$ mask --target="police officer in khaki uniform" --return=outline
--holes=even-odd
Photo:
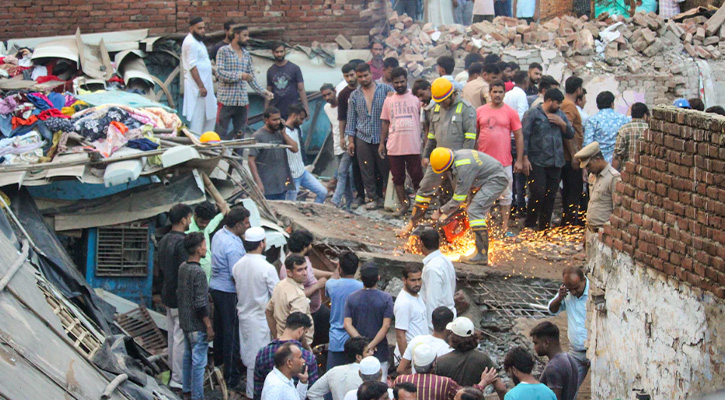
[[[590,173],[589,181],[590,197],[587,213],[587,243],[593,237],[597,235],[598,229],[608,222],[614,208],[613,195],[616,190],[616,183],[621,180],[620,173],[615,169],[604,159],[598,142],[593,142],[575,154],[575,158],[579,160],[581,168],[587,168]]]
[[[444,147],[455,151],[461,149],[475,149],[477,136],[476,121],[476,111],[469,102],[460,98],[449,80],[441,77],[436,79],[431,86],[432,98],[436,103],[429,115],[430,119],[427,141],[423,154],[423,163],[426,168],[425,173],[415,197],[415,203],[410,222],[396,234],[403,236],[412,231],[425,214],[432,199],[449,178],[448,174],[436,174],[429,165],[429,159],[433,150],[438,147]]]

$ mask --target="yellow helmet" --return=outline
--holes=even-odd
[[[434,172],[438,174],[442,173],[449,169],[453,162],[454,155],[451,149],[442,147],[438,147],[433,150],[430,156],[430,164]]]
[[[431,92],[433,100],[437,102],[441,102],[446,99],[453,93],[454,89],[452,82],[445,78],[439,77],[432,82],[431,88]]]
[[[208,131],[208,132],[203,133],[200,138],[200,142],[205,143],[213,142],[217,142],[221,141],[220,137],[216,132],[212,131]]]

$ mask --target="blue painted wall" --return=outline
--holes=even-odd
[[[96,276],[96,253],[98,237],[98,228],[91,228],[87,230],[88,236],[87,244],[86,267],[86,281],[94,288],[101,288],[124,298],[135,303],[140,304],[143,297],[145,307],[152,308],[152,291],[154,259],[154,247],[151,239],[154,234],[154,225],[149,223],[148,237],[149,243],[148,268],[146,276],[116,277],[102,277]]]

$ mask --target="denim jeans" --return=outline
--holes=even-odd
[[[339,208],[344,194],[346,200],[345,207],[350,207],[354,199],[353,196],[353,192],[352,165],[353,159],[347,152],[337,157],[338,157],[338,168],[337,172],[338,176],[338,180],[334,195],[333,194],[332,203]]]
[[[471,25],[472,21],[474,0],[465,0],[465,3],[463,3],[459,0],[458,5],[454,10],[454,19],[455,23],[466,26]]]
[[[494,11],[496,17],[500,16],[504,16],[511,17],[512,15],[512,5],[511,0],[494,0]]]
[[[303,187],[311,191],[316,194],[315,203],[322,204],[327,196],[327,189],[308,171],[306,169],[302,176],[294,179],[295,188],[286,192],[285,200],[292,201],[296,201],[300,187]]]
[[[183,393],[191,393],[191,400],[204,400],[204,375],[207,362],[208,345],[206,332],[200,331],[194,332],[184,332],[185,340],[185,349],[183,361],[183,376],[182,380],[183,388]]]

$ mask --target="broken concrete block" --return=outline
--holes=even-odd
[[[664,46],[661,41],[662,40],[656,39],[654,43],[653,43],[642,52],[645,56],[652,57],[657,54],[662,50]]]
[[[362,18],[368,18],[372,17],[375,13],[375,10],[370,9],[366,9],[361,11],[360,12],[359,17]]]
[[[388,24],[393,25],[397,24],[399,22],[399,18],[397,12],[395,11],[394,10],[390,16],[389,16],[387,20]]]
[[[704,27],[698,27],[694,36],[694,39],[701,40],[699,41],[704,41],[705,39],[706,34],[705,29]]]
[[[532,44],[536,43],[537,39],[537,36],[530,32],[528,32],[524,34],[523,39],[524,43],[531,44]]]
[[[449,55],[450,53],[447,48],[446,44],[440,44],[434,47],[433,47],[428,50],[428,56],[432,58],[437,58],[444,55]]]
[[[630,42],[633,42],[641,38],[642,34],[642,29],[640,28],[641,29],[637,29],[633,32],[632,33],[630,39],[629,37]]]
[[[554,43],[556,47],[559,51],[563,53],[567,51],[570,47],[566,40],[562,38],[558,37],[554,39]]]
[[[578,32],[578,38],[574,42],[573,50],[576,54],[583,55],[588,55],[592,53],[594,49],[594,39],[590,31],[586,30],[582,30]]]
[[[705,46],[714,45],[715,45],[720,42],[720,37],[718,36],[710,36],[705,39],[704,44]]]
[[[641,68],[642,67],[642,63],[634,57],[627,57],[624,62],[627,67],[628,71],[633,74],[638,72]]]
[[[632,48],[639,52],[641,52],[645,50],[648,46],[648,44],[644,37],[642,36],[631,44]]]
[[[667,27],[674,35],[680,39],[683,39],[685,35],[685,31],[676,23],[674,21],[670,20],[671,21],[668,21]]]
[[[351,37],[351,42],[352,48],[357,49],[364,49],[368,48],[369,44],[369,40],[368,36],[364,35],[356,35]]]
[[[714,59],[716,59],[720,58],[721,54],[715,46],[709,45],[711,46],[706,46],[705,49],[711,54]]]
[[[683,43],[692,43],[693,39],[693,34],[689,32],[688,31],[685,35],[684,40],[683,38]]]
[[[640,12],[637,12],[632,18],[632,22],[636,25],[643,27],[647,27],[648,23],[647,18],[644,13]]]
[[[335,38],[335,42],[343,49],[348,50],[352,48],[353,47],[351,42],[341,34]]]
[[[618,49],[618,43],[610,42],[605,49],[604,57],[606,62],[611,65],[620,65],[620,57]]]
[[[648,45],[650,45],[655,42],[657,38],[656,34],[652,31],[649,29],[645,28],[643,29],[642,30],[642,37],[644,38]]]
[[[695,47],[695,51],[698,57],[702,58],[703,59],[708,59],[712,58],[712,54],[705,49],[704,47],[697,45],[693,47]]]

